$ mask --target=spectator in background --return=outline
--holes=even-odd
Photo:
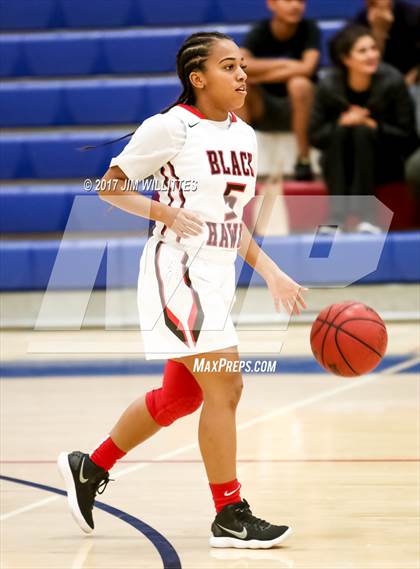
[[[369,196],[375,193],[375,185],[404,179],[404,160],[416,143],[414,107],[403,78],[399,71],[386,64],[380,64],[380,52],[373,34],[368,28],[352,25],[341,30],[331,41],[331,58],[335,66],[319,84],[311,120],[310,135],[312,144],[322,151],[322,166],[325,179],[331,195]],[[373,225],[374,213],[356,196],[352,202],[350,210],[344,211],[336,201],[332,199],[331,222],[343,224],[348,213],[358,216],[360,222],[357,227],[358,231],[378,232],[378,228]]]
[[[420,63],[420,7],[400,0],[365,0],[367,7],[358,14],[355,21],[359,24],[370,28],[382,54],[383,61],[397,68],[405,77],[407,84],[411,85],[415,83],[417,75],[416,68]]]
[[[306,5],[305,0],[267,0],[267,5],[272,13],[272,18],[258,23],[253,27],[245,39],[244,52],[247,60],[248,94],[241,116],[255,128],[264,131],[283,131],[292,129],[296,137],[298,155],[295,167],[295,177],[299,180],[311,180],[313,176],[309,156],[308,128],[314,93],[314,80],[320,56],[320,33],[315,21],[303,19]]]

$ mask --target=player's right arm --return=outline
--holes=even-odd
[[[187,237],[200,234],[202,230],[202,222],[199,216],[188,210],[171,207],[142,195],[137,191],[138,183],[156,172],[166,163],[177,155],[183,147],[185,140],[185,128],[182,122],[176,117],[166,114],[160,114],[149,118],[137,129],[130,141],[119,155],[112,159],[110,167],[102,178],[100,198],[114,206],[132,214],[156,221],[161,222],[175,232],[178,237]]]
[[[199,216],[184,209],[170,207],[157,201],[151,199],[127,188],[127,177],[123,171],[117,166],[112,166],[105,174],[102,179],[101,187],[103,190],[99,193],[99,197],[103,200],[118,208],[135,215],[163,223],[176,233],[177,236],[185,238],[190,236],[199,235],[202,231],[203,224]]]

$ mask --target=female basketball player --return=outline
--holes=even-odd
[[[177,70],[184,89],[177,102],[168,111],[144,121],[120,155],[113,159],[103,179],[113,185],[100,197],[123,210],[157,221],[154,233],[147,243],[141,259],[138,295],[140,318],[146,358],[167,358],[162,387],[151,391],[128,407],[103,443],[90,455],[79,452],[61,453],[58,463],[67,487],[70,508],[81,529],[90,534],[94,527],[92,516],[95,494],[102,491],[108,481],[110,468],[129,451],[166,426],[202,406],[199,428],[199,443],[217,513],[212,528],[211,545],[215,547],[268,548],[283,541],[291,532],[290,527],[272,525],[252,515],[248,503],[240,497],[240,486],[236,473],[236,438],[235,413],[242,389],[236,333],[229,314],[234,295],[235,281],[234,262],[238,251],[265,279],[279,311],[281,302],[290,313],[299,313],[298,304],[305,307],[300,286],[281,271],[270,258],[261,251],[241,221],[242,209],[254,194],[256,170],[256,139],[252,129],[231,112],[242,106],[246,95],[246,75],[240,50],[230,38],[220,33],[198,33],[188,37],[177,55]],[[144,196],[126,191],[128,180],[141,180],[152,174],[164,191],[160,192],[159,201],[151,201]],[[195,358],[206,361],[200,372],[194,369]],[[205,371],[215,363],[218,373]]]

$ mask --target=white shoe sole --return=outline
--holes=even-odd
[[[67,497],[69,508],[74,519],[81,529],[86,533],[92,533],[93,529],[86,522],[79,508],[74,481],[68,458],[68,453],[64,451],[58,457],[57,463],[59,471],[64,481],[67,492]]]
[[[286,532],[277,538],[269,541],[253,540],[243,540],[232,537],[210,537],[210,546],[216,548],[227,548],[250,549],[268,549],[283,542],[286,538],[290,536],[293,532],[292,528],[288,528]]]

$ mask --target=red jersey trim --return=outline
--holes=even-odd
[[[207,120],[205,116],[199,111],[195,108],[191,106],[184,104],[179,104],[178,106],[190,112],[196,116],[201,119]],[[237,116],[232,112],[230,112],[231,122],[233,123],[237,122]]]
[[[179,104],[180,107],[190,112],[198,117],[202,119],[206,119],[206,117],[195,108],[191,106],[183,104]]]

